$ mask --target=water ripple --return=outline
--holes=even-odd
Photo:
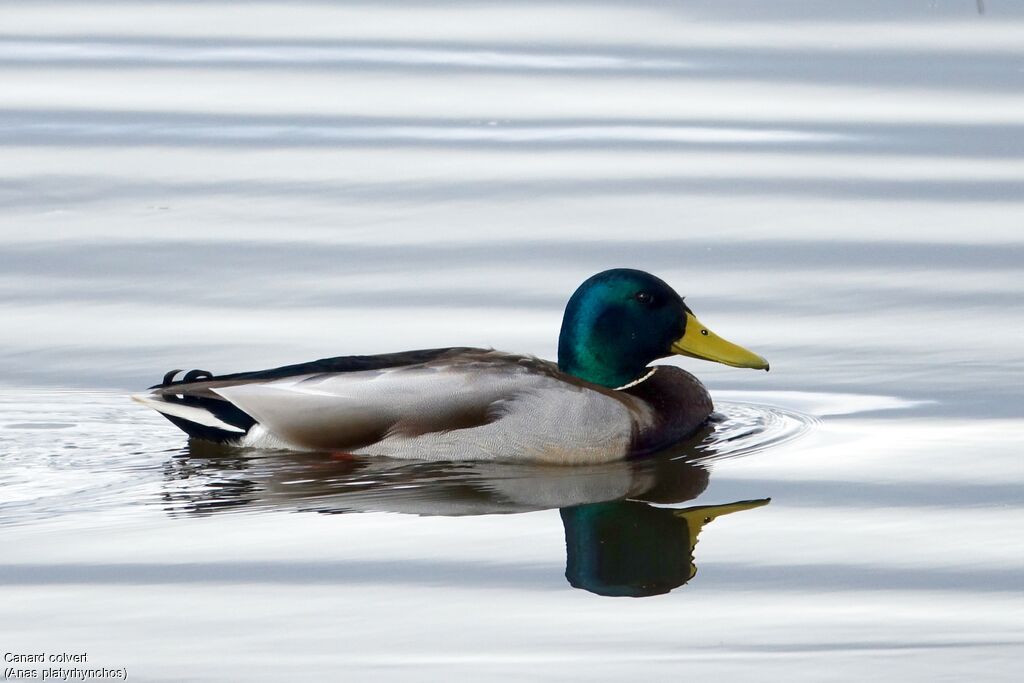
[[[663,57],[648,57],[603,53],[573,53],[562,50],[523,50],[415,45],[245,43],[231,42],[191,42],[61,39],[39,40],[0,39],[0,60],[18,63],[126,64],[167,65],[303,65],[413,66],[494,69],[579,71],[619,71],[630,70],[677,71],[691,68],[690,61]]]
[[[728,402],[718,401],[716,405],[716,413],[714,429],[697,448],[705,455],[698,458],[699,463],[749,455],[793,441],[811,429],[819,420],[814,416],[779,407],[754,403]]]

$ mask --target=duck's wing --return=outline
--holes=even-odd
[[[149,388],[149,394],[132,395],[133,399],[156,410],[192,437],[219,442],[237,442],[257,425],[257,420],[217,393],[218,389],[246,384],[254,384],[327,373],[363,372],[390,369],[426,363],[440,358],[457,356],[477,350],[467,348],[451,347],[367,356],[350,356],[334,357],[263,370],[235,373],[215,376],[205,370],[191,370],[181,379],[175,379],[181,370],[172,370],[165,375],[162,382]]]
[[[263,428],[284,441],[307,448],[341,450],[351,453],[432,460],[485,460],[506,459],[568,463],[589,463],[621,459],[628,453],[637,430],[651,421],[646,403],[567,377],[551,364],[536,358],[476,350],[442,356],[424,363],[384,369],[338,373],[323,373],[217,388],[213,391],[256,419]]]
[[[432,353],[428,360],[351,370],[311,372],[270,377],[265,373],[249,373],[154,389],[158,393],[225,401],[279,440],[299,447],[411,458],[456,460],[508,458],[570,463],[607,461],[624,457],[640,424],[650,419],[644,402],[562,375],[553,364],[535,358],[477,349],[450,349]]]

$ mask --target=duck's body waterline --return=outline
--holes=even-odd
[[[648,366],[652,360],[679,352],[735,365],[768,368],[762,358],[710,335],[668,285],[645,272],[620,269],[597,274],[582,285],[568,303],[560,337],[558,364],[526,356],[469,348],[451,348],[371,356],[339,357],[270,370],[214,377],[195,373],[176,383],[171,376],[138,400],[156,409],[194,438],[238,444],[337,450],[355,454],[438,460],[525,460],[565,465],[611,461],[664,449],[701,428],[713,409],[707,390],[694,376],[674,366]],[[700,348],[710,338],[713,346]]]

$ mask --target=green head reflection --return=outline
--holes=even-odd
[[[622,597],[642,597],[666,593],[684,584],[694,576],[696,569],[693,558],[698,536],[705,525],[722,515],[766,505],[769,498],[714,506],[702,506],[684,509],[659,508],[637,501],[621,501],[583,505],[561,509],[566,539],[566,578],[572,586],[600,595]]]

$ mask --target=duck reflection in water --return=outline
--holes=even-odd
[[[559,508],[566,540],[566,578],[572,586],[600,595],[641,597],[666,593],[688,582],[695,574],[694,549],[703,526],[723,515],[764,505],[770,500],[764,499],[683,508],[671,507],[698,497],[710,482],[708,466],[692,459],[700,452],[690,447],[654,458],[568,468],[550,466],[473,463],[414,463],[376,458],[363,459],[322,453],[246,450],[193,441],[183,453],[166,461],[163,497],[169,515],[204,515],[236,509],[275,509],[326,513],[381,512],[451,516],[519,513]]]

